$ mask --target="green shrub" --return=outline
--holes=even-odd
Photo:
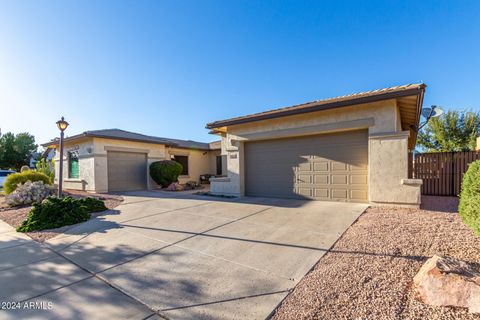
[[[150,166],[150,175],[153,180],[159,185],[165,187],[169,186],[172,183],[178,181],[178,177],[183,170],[183,166],[179,163],[175,161],[171,160],[165,160],[161,161],[153,162]]]
[[[90,212],[97,212],[104,211],[108,209],[105,205],[103,201],[90,197],[85,198],[76,200],[81,203],[81,205],[86,207],[89,213]]]
[[[41,181],[45,184],[52,185],[49,177],[42,173],[30,170],[19,173],[15,173],[8,176],[7,177],[4,183],[4,189],[6,194],[9,194],[16,190],[18,184],[23,184],[28,181],[34,182],[37,181]]]
[[[103,211],[107,209],[102,201],[92,198],[77,199],[70,197],[59,198],[51,197],[45,200],[41,203],[35,203],[26,220],[17,229],[18,232],[26,232],[56,228],[89,220],[91,212]]]
[[[463,178],[460,198],[459,213],[464,224],[473,230],[476,234],[480,236],[480,160],[477,160],[469,165],[469,167]]]
[[[55,168],[55,164],[54,159],[48,161],[42,157],[36,164],[36,171],[42,173],[43,173],[49,177],[52,184],[54,182]]]

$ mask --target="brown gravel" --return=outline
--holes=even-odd
[[[314,268],[297,286],[276,311],[272,319],[480,319],[480,315],[472,315],[465,309],[445,307],[432,307],[424,305],[415,299],[411,287],[412,279],[426,260],[434,254],[447,255],[475,263],[480,267],[480,238],[462,224],[458,214],[426,210],[375,207],[367,210],[346,232],[330,251],[317,264]],[[454,211],[459,201],[455,198],[425,197],[422,209],[438,208],[443,204],[442,211]]]
[[[2,220],[15,228],[21,225],[21,224],[27,217],[31,209],[31,206],[22,206],[24,207],[6,208],[0,209],[0,220]],[[103,194],[97,194],[74,190],[68,190],[64,193],[77,198],[88,197],[94,197],[103,200],[106,207],[110,210],[118,206],[123,201],[123,197],[117,195]],[[34,240],[39,242],[43,242],[56,236],[59,234],[64,232],[75,225],[70,225],[59,228],[25,233]],[[90,218],[93,218],[109,212],[105,212],[92,213]]]

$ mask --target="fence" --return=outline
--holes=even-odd
[[[480,159],[480,152],[470,151],[466,152],[450,152],[428,153],[418,153],[409,155],[409,177],[415,178],[424,180],[421,190],[422,194],[427,195],[456,196],[460,194],[462,178],[464,174],[467,170],[470,163]]]

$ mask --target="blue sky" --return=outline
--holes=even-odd
[[[436,104],[450,108],[480,110],[480,1],[165,1],[0,1],[0,127],[3,132],[29,132],[35,135],[38,143],[46,142],[58,134],[55,123],[62,114],[70,123],[67,136],[93,129],[118,128],[152,135],[204,141],[216,140],[203,128],[207,122],[328,97],[408,83],[425,82],[428,86],[424,105]]]

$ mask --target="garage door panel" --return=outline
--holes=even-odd
[[[336,199],[347,200],[347,198],[348,190],[344,189],[331,189],[332,199]]]
[[[366,174],[364,175],[350,175],[350,184],[355,185],[367,185],[368,178]]]
[[[109,191],[122,191],[141,190],[146,189],[147,169],[147,163],[146,154],[144,153],[121,152],[109,151],[107,154],[108,188]]]
[[[364,202],[368,202],[368,134],[366,130],[341,133],[253,142],[246,142],[245,147],[245,182],[247,195],[310,199]]]

